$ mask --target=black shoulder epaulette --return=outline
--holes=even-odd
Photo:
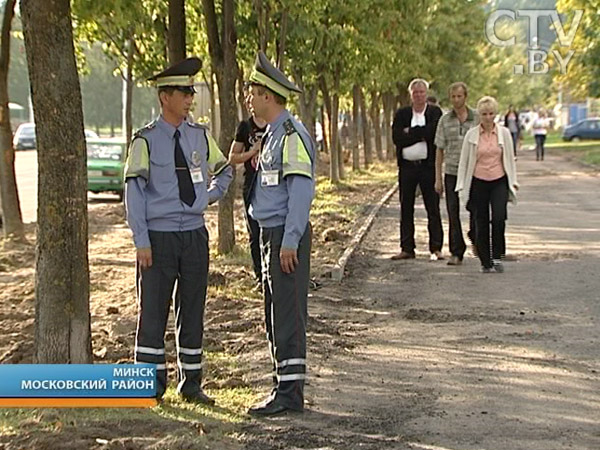
[[[203,129],[207,129],[208,128],[204,125],[200,123],[188,121],[186,121],[187,125],[193,128]]]
[[[135,132],[133,137],[140,137],[147,131],[154,129],[156,126],[156,120],[154,120],[146,125]]]
[[[285,128],[286,135],[291,135],[297,132],[297,131],[291,119],[287,119],[283,124],[284,130]]]

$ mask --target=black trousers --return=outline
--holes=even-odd
[[[400,225],[400,242],[402,251],[413,254],[415,250],[414,227],[414,212],[416,188],[420,186],[428,219],[429,245],[429,251],[433,253],[442,249],[443,241],[443,234],[439,204],[439,196],[435,190],[435,168],[425,163],[403,161],[402,167],[399,171],[399,188],[401,214]]]
[[[149,232],[152,251],[152,266],[144,270],[137,269],[137,282],[139,309],[136,339],[135,362],[157,363],[157,397],[161,398],[167,388],[167,380],[164,338],[174,288],[177,283],[173,304],[175,313],[178,357],[178,393],[193,395],[201,389],[202,361],[203,318],[206,295],[209,260],[208,235],[207,228],[203,227],[192,231],[178,232]]]
[[[257,221],[252,218],[248,212],[250,205],[250,201],[245,199],[248,197],[244,194],[244,211],[249,239],[250,250],[253,263],[253,269],[257,280],[262,281],[262,266],[261,261],[260,238],[260,227]]]
[[[446,204],[449,223],[449,245],[450,253],[462,260],[466,249],[465,241],[463,235],[460,217],[460,205],[459,194],[455,191],[457,180],[457,175],[445,174],[444,179]],[[469,227],[468,236],[473,240],[475,225],[475,221],[474,214],[469,213]]]
[[[513,140],[514,150],[514,156],[517,156],[517,148],[519,140],[519,133],[517,132],[512,132],[511,130],[511,135]]]
[[[261,248],[263,260],[263,287],[264,291],[266,328],[276,381],[276,386],[273,394],[278,401],[292,409],[302,410],[304,403],[303,389],[306,376],[306,340],[307,306],[310,270],[311,228],[309,223],[301,239],[297,250],[298,264],[294,272],[287,274],[281,270],[279,254],[284,233],[284,226],[261,229]]]
[[[505,253],[505,224],[507,217],[508,187],[508,181],[506,176],[492,181],[486,181],[473,177],[471,187],[470,198],[473,202],[475,208],[477,245],[478,255],[482,266],[488,268],[492,267],[492,259],[500,259],[504,257]],[[491,210],[491,235],[490,232],[490,208]]]
[[[536,147],[536,160],[544,160],[544,156],[545,150],[544,146],[546,138],[546,135],[541,134],[537,134],[535,135]]]

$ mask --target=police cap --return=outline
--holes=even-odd
[[[148,81],[155,82],[157,88],[166,87],[171,87],[186,93],[195,93],[194,84],[194,75],[199,71],[202,66],[202,63],[200,59],[196,57],[190,57],[170,66],[170,67],[163,71],[148,78]]]
[[[288,79],[280,70],[273,66],[265,54],[261,51],[257,55],[254,69],[250,76],[249,80],[252,84],[256,84],[264,86],[276,93],[287,99],[290,95],[292,91],[300,93],[303,91]]]

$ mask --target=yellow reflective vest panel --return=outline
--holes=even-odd
[[[310,154],[299,134],[295,132],[286,135],[284,145],[282,159],[282,176],[285,177],[293,174],[305,176],[312,179],[312,167]]]
[[[215,176],[220,174],[224,169],[228,167],[228,161],[223,154],[220,149],[217,143],[210,133],[206,130],[206,135],[208,150],[208,161],[207,159],[209,173]]]
[[[138,136],[131,141],[129,149],[124,172],[125,179],[132,178],[141,177],[148,181],[149,177],[150,164],[149,159],[149,148],[148,143],[145,138]]]

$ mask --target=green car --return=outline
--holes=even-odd
[[[88,191],[96,193],[109,192],[115,193],[119,196],[119,200],[123,200],[124,186],[123,172],[127,151],[126,142],[112,139],[87,139],[87,161]]]

